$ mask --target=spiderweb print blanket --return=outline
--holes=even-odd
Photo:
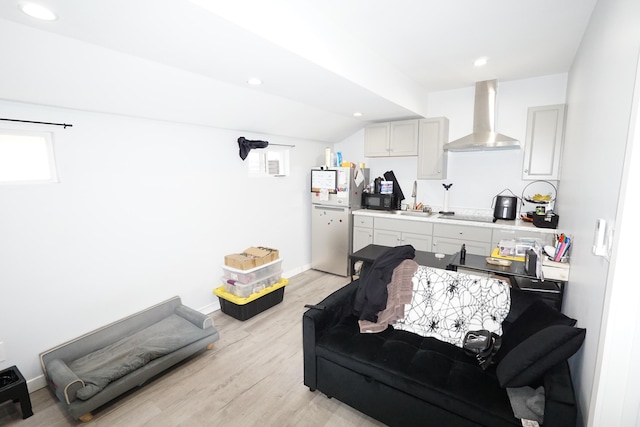
[[[413,294],[411,303],[405,306],[405,317],[399,320],[393,325],[395,329],[410,331],[422,336],[429,336],[462,347],[464,337],[467,331],[484,329],[502,336],[502,322],[506,317],[510,308],[510,293],[509,286],[505,281],[462,273],[420,266],[412,278],[413,286]]]

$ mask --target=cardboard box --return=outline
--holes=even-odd
[[[262,247],[250,247],[241,253],[226,255],[225,258],[225,265],[236,269],[247,270],[255,268],[273,261],[279,258],[279,253],[277,249]]]

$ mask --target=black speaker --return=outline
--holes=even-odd
[[[537,276],[536,272],[538,257],[537,253],[532,249],[528,249],[525,254],[525,272],[529,275],[533,276]]]

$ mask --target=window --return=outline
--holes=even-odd
[[[276,177],[289,175],[289,147],[268,147],[264,149],[254,149],[250,151],[247,158],[250,177],[259,177],[274,176]]]
[[[26,132],[14,130],[0,130],[0,184],[23,183],[44,183],[58,182],[53,150],[52,134],[44,132]]]

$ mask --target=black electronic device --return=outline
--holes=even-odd
[[[537,267],[538,257],[537,253],[532,249],[528,249],[525,254],[525,263],[524,267],[527,274],[532,276],[536,276],[536,271]]]
[[[395,195],[393,194],[371,193],[362,193],[362,207],[366,209],[385,210],[398,210]]]
[[[393,171],[388,171],[383,174],[385,180],[393,182],[393,194],[395,197],[395,205],[394,209],[401,210],[401,203],[405,198],[405,197],[401,189],[397,179]]]

